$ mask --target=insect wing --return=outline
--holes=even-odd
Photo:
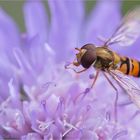
[[[114,71],[115,70],[111,70],[110,72],[110,76],[111,75],[113,79],[115,79],[121,88],[123,88],[128,94],[131,100],[140,108],[140,87],[131,79],[127,76],[123,74],[123,73],[116,70]]]
[[[105,45],[117,44],[121,46],[128,46],[134,43],[135,40],[139,37],[140,33],[140,7],[137,8],[128,13],[123,19],[120,25],[116,30],[112,36],[106,41]]]

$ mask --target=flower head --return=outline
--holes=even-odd
[[[31,2],[29,0],[25,2],[23,10],[24,14],[26,29],[26,33],[20,33],[16,24],[1,8],[0,13],[0,38],[1,36],[0,49],[1,56],[0,63],[0,74],[1,78],[0,83],[1,88],[0,91],[0,138],[19,139],[33,139],[37,140],[42,139],[93,139],[97,140],[136,139],[140,139],[139,130],[139,126],[136,121],[139,117],[139,111],[133,104],[127,105],[124,102],[119,104],[118,108],[118,122],[114,122],[114,100],[115,96],[114,91],[101,75],[93,90],[88,91],[89,81],[93,78],[93,71],[90,71],[84,75],[78,76],[74,73],[70,71],[65,71],[64,66],[65,62],[73,57],[73,49],[77,44],[81,45],[88,42],[92,42],[98,45],[101,43],[96,39],[100,34],[106,38],[110,36],[113,32],[120,20],[120,1],[98,1],[96,6],[87,19],[85,12],[83,1],[48,1],[51,17],[50,22],[42,1]],[[129,98],[124,95],[120,95],[120,101]],[[90,78],[87,76],[92,73]],[[110,20],[113,16],[114,20]]]

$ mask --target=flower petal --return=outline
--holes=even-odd
[[[35,133],[29,133],[26,135],[21,137],[21,140],[42,140],[41,136],[39,134]]]
[[[86,34],[85,39],[86,37],[85,42],[91,42],[99,44],[99,40],[96,38],[99,37],[99,36],[107,38],[111,36],[113,32],[116,28],[120,21],[120,1],[108,0],[104,0],[106,1],[99,0],[95,8],[92,12],[90,16],[90,19],[88,23],[87,24]]]
[[[11,17],[7,15],[3,9],[0,9],[0,57],[1,55],[0,64],[0,75],[1,79],[0,83],[1,89],[0,88],[1,94],[1,96],[3,99],[8,96],[7,95],[8,92],[6,91],[7,89],[7,84],[10,78],[13,77],[14,73],[15,68],[16,70],[16,65],[13,64],[17,64],[16,63],[12,52],[13,48],[21,46],[20,45],[20,37],[18,29],[15,22],[11,19]]]
[[[17,28],[16,24],[7,13],[4,13],[6,12],[2,10],[4,9],[0,9],[0,29],[1,43],[0,41],[1,47],[8,47],[10,50],[10,46],[11,48],[14,47],[19,46],[20,43],[18,42],[20,41],[19,38],[19,32]]]
[[[56,56],[57,60],[64,60],[69,54],[70,48],[73,48],[77,43],[75,42],[79,41],[79,33],[83,17],[84,13],[83,6],[83,2],[81,1],[74,1],[76,2],[70,1],[65,1],[67,0],[62,1],[58,0],[59,1],[53,1],[49,0],[49,4],[51,13],[51,23],[49,39],[49,44],[56,50],[57,54]]]
[[[24,42],[25,47],[23,48],[25,53],[25,57],[27,58],[30,63],[32,67],[36,72],[38,74],[40,74],[42,71],[44,67],[45,63],[44,64],[43,66],[42,63],[45,59],[46,61],[44,62],[47,62],[48,58],[48,52],[47,52],[44,44],[43,47],[40,41],[39,36],[39,35],[34,36],[31,38],[30,38],[26,35],[24,35],[24,38],[23,38],[25,42]]]
[[[12,62],[14,61],[13,56],[12,52],[11,54],[11,49],[13,49],[15,47],[19,47],[20,45],[20,38],[18,28],[17,28],[15,23],[11,18],[11,17],[6,14],[8,13],[4,13],[6,12],[2,10],[4,9],[0,9],[0,40],[1,38],[0,45],[0,55],[1,53],[3,57],[4,53],[7,53],[6,57],[8,57],[10,62],[11,60]]]
[[[24,5],[24,10],[23,8],[24,12],[25,24],[26,24],[27,32],[30,38],[31,36],[31,38],[37,35],[39,35],[40,39],[41,42],[44,43],[46,42],[47,38],[48,21],[48,18],[46,14],[45,8],[43,4],[44,3],[40,1],[42,0],[33,1],[27,0],[27,1]]]

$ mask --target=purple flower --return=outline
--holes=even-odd
[[[118,108],[118,121],[115,123],[114,116],[114,108],[115,92],[103,77],[104,76],[100,76],[94,88],[86,93],[85,89],[89,87],[93,77],[93,70],[89,70],[86,74],[76,75],[74,72],[65,70],[64,66],[66,61],[74,59],[74,46],[81,46],[86,43],[92,43],[99,45],[102,43],[96,38],[100,35],[107,38],[113,33],[113,31],[117,26],[121,18],[120,10],[121,6],[119,1],[108,0],[104,1],[98,1],[95,8],[94,8],[89,16],[86,15],[84,7],[86,2],[80,1],[48,1],[50,12],[50,21],[44,7],[44,3],[39,0],[35,2],[27,0],[24,5],[23,9],[26,28],[26,33],[20,33],[14,21],[1,9],[0,12],[0,53],[1,57],[0,62],[0,113],[0,139],[20,139],[25,140],[32,139],[37,140],[41,139],[50,140],[64,139],[89,140],[121,140],[125,139],[130,140],[140,138],[139,129],[140,131],[139,120],[139,112],[137,107],[133,104],[129,103],[129,100],[126,94],[120,94]],[[127,54],[125,50],[120,50],[120,53],[133,56],[129,48]],[[135,43],[137,44],[139,40]]]

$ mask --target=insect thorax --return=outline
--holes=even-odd
[[[97,57],[96,61],[93,63],[94,68],[103,70],[108,69],[109,69],[112,63],[112,61],[108,59],[104,59],[100,57]]]
[[[108,49],[104,47],[100,47],[96,48],[96,53],[97,57],[94,63],[93,62],[93,67],[97,69],[103,70],[103,71],[107,69],[111,69],[109,68],[114,69],[115,68],[114,61],[114,56],[113,52]]]

